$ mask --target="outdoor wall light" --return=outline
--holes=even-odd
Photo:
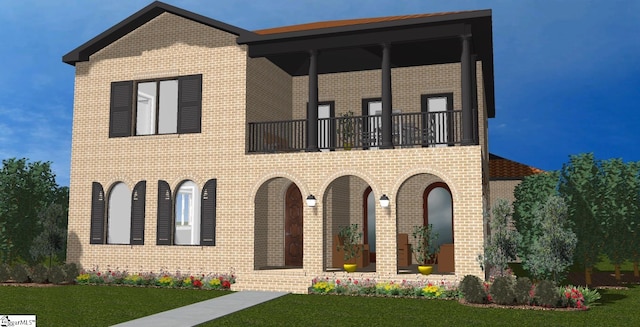
[[[315,207],[317,202],[316,198],[312,195],[309,195],[306,199],[306,203],[308,207]]]
[[[386,194],[383,194],[380,199],[380,206],[383,208],[388,208],[390,203],[390,199],[388,198]]]

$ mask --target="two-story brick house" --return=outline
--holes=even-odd
[[[483,275],[475,259],[482,251],[485,232],[483,217],[488,201],[487,119],[495,116],[491,12],[487,10],[321,22],[251,32],[156,1],[63,57],[63,61],[76,68],[70,194],[68,260],[89,268],[96,266],[141,271],[225,272],[232,268],[239,277],[234,289],[271,289],[305,292],[313,277],[333,272],[344,274],[334,258],[338,228],[354,222],[362,226],[368,254],[359,268],[363,276],[383,280],[420,278],[412,262],[400,257],[399,244],[414,226],[430,223],[440,232],[443,264],[433,278],[453,278],[468,274]]]

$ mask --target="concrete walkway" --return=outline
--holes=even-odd
[[[284,292],[244,291],[234,293],[230,294],[178,308],[141,318],[116,325],[113,327],[175,327],[184,326],[186,327],[195,326],[212,320],[244,309],[288,294]]]

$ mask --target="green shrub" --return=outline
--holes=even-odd
[[[42,264],[37,264],[31,268],[30,274],[30,278],[32,282],[39,283],[44,283],[47,281],[48,269]]]
[[[535,300],[539,305],[547,307],[556,307],[560,301],[560,296],[554,283],[548,280],[543,280],[536,285],[535,290]]]
[[[462,293],[465,300],[470,303],[485,303],[487,298],[482,282],[477,276],[471,275],[466,275],[460,283],[459,288]]]
[[[71,283],[75,281],[75,279],[80,273],[78,266],[74,263],[67,263],[62,268],[65,274],[65,279],[64,281]]]
[[[5,282],[9,280],[10,278],[10,269],[8,265],[6,264],[0,264],[0,282]]]
[[[20,264],[16,264],[12,267],[11,274],[13,281],[20,283],[25,283],[29,281],[29,273],[27,268],[26,265],[19,263]]]
[[[526,305],[531,303],[531,298],[530,293],[532,284],[530,278],[525,277],[518,278],[514,287],[514,291],[516,303],[520,305]]]
[[[582,293],[584,300],[584,305],[586,306],[590,306],[594,304],[597,300],[601,299],[601,295],[599,293],[596,289],[590,289],[587,287],[577,286],[578,290]]]
[[[503,305],[513,305],[515,301],[515,294],[513,286],[513,281],[511,277],[496,277],[493,283],[490,287],[490,293],[492,297],[492,302]]]
[[[65,273],[63,269],[63,266],[57,265],[53,265],[49,270],[48,278],[49,282],[53,283],[54,284],[59,284],[65,281],[66,277]]]

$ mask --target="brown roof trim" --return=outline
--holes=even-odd
[[[241,35],[238,39],[238,43],[242,44],[288,38],[303,37],[335,33],[352,32],[382,28],[389,28],[420,24],[428,24],[453,21],[458,20],[467,20],[477,18],[486,18],[491,19],[491,9],[482,10],[451,12],[421,14],[397,16],[391,16],[368,18],[327,21],[302,24],[258,30],[254,31],[250,34]]]
[[[407,15],[378,17],[370,18],[352,19],[325,21],[293,25],[258,30],[252,31],[255,33],[261,35],[287,33],[297,31],[321,29],[326,28],[373,23],[420,18],[449,15],[471,11],[459,11],[455,12],[449,12]]]
[[[88,61],[90,56],[151,20],[163,13],[168,12],[199,23],[236,35],[249,34],[253,34],[252,32],[201,15],[158,1],[153,2],[119,23],[63,56],[62,61],[73,66],[77,62]]]
[[[490,180],[520,180],[527,176],[528,176],[545,172],[544,170],[530,166],[492,154],[489,155],[489,176]]]

